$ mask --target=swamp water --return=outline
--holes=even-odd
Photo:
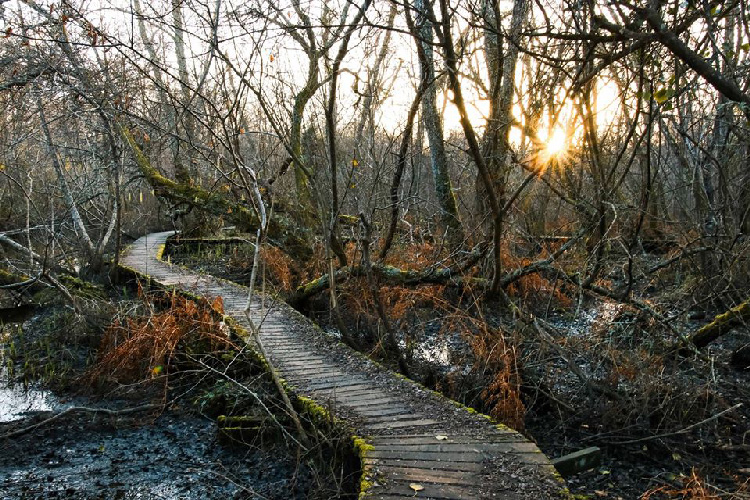
[[[7,367],[7,360],[5,356],[5,344],[7,340],[8,328],[20,328],[20,325],[9,323],[0,326],[0,358],[2,362],[0,370],[0,422],[9,422],[23,418],[29,413],[40,411],[48,411],[59,408],[59,404],[56,398],[48,391],[17,383],[12,383]]]

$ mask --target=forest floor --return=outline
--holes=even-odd
[[[114,327],[95,327],[59,303],[37,309],[33,316],[21,323],[2,325],[3,384],[16,384],[3,392],[0,425],[0,498],[266,498],[271,499],[346,498],[353,485],[342,485],[332,471],[341,461],[330,457],[333,452],[347,456],[346,441],[331,435],[339,450],[317,449],[317,456],[300,456],[295,448],[278,439],[250,438],[241,442],[223,437],[217,425],[217,415],[257,415],[259,407],[240,384],[250,387],[271,407],[278,403],[271,385],[253,363],[236,352],[199,336],[203,326],[195,322],[180,334],[168,329],[151,336],[177,306],[160,313],[165,304],[141,299],[119,297],[87,302],[89,319],[111,315],[115,306],[120,347],[144,339],[138,336],[148,331],[147,343],[175,342],[170,352],[157,351],[154,365],[153,350],[136,353],[145,361],[134,366],[112,366],[112,352],[106,353]],[[207,319],[184,302],[176,315],[192,314],[199,323]],[[229,375],[232,382],[204,368],[210,366]],[[118,361],[128,357],[127,351],[113,351]],[[231,367],[220,364],[228,354],[232,358]]]
[[[282,453],[252,449],[243,450],[228,448],[217,443],[215,421],[174,408],[154,418],[96,417],[83,413],[61,418],[37,430],[12,439],[4,440],[0,446],[0,489],[3,498],[109,498],[179,498],[190,499],[213,498],[306,498],[312,479],[307,470],[296,465],[294,458]],[[45,417],[41,415],[0,425],[0,434],[5,434]]]
[[[750,341],[750,330],[739,328],[698,353],[676,353],[674,347],[680,333],[687,334],[709,318],[684,314],[666,330],[632,306],[599,297],[582,297],[542,278],[519,283],[515,290],[544,327],[519,326],[519,321],[492,308],[470,313],[476,297],[443,286],[381,287],[396,335],[412,378],[457,400],[511,424],[537,443],[551,459],[595,445],[603,450],[599,467],[567,478],[571,492],[593,498],[617,499],[718,498],[750,499],[750,368],[734,364],[732,354]],[[367,283],[351,280],[340,285],[339,296],[342,318],[359,349],[398,370],[398,365],[383,348],[383,329],[367,296]],[[201,249],[171,255],[174,262],[241,283],[249,278],[250,252],[240,246],[206,246]],[[689,307],[679,301],[679,284],[674,276],[654,276],[647,285],[633,290],[638,298],[663,307]],[[308,301],[301,310],[331,335],[340,337],[325,295]],[[502,407],[489,389],[519,396],[514,408]],[[269,290],[283,295],[284,276],[269,270]],[[509,363],[518,369],[508,375],[506,368]],[[656,261],[660,256],[645,256]]]

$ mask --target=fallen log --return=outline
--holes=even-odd
[[[255,210],[247,203],[233,201],[218,193],[209,191],[197,185],[180,183],[164,176],[151,163],[135,140],[130,131],[123,127],[119,127],[120,135],[129,146],[138,169],[154,190],[156,196],[178,205],[187,205],[196,209],[220,216],[235,223],[239,226],[248,230],[257,230],[259,226],[259,219]],[[303,236],[305,232],[289,218],[277,212],[269,222],[267,236],[269,240],[286,249],[287,253],[297,258],[308,259],[313,250]]]
[[[712,321],[700,328],[689,337],[690,342],[698,349],[703,348],[735,327],[740,325],[750,318],[750,297],[747,300],[723,313],[716,315]]]
[[[446,283],[456,276],[451,268],[420,270],[404,270],[391,266],[373,264],[372,270],[379,278],[381,284],[400,285],[433,284],[442,284]],[[295,305],[300,304],[318,293],[327,290],[330,285],[330,274],[325,274],[320,277],[300,286],[288,300],[290,304]],[[341,267],[334,274],[335,281],[339,283],[353,277],[363,277],[367,275],[367,271],[363,265]]]
[[[454,283],[458,285],[469,284],[476,286],[483,290],[487,290],[491,283],[481,278],[472,278],[467,280],[461,275],[475,265],[486,254],[488,247],[487,243],[478,246],[460,263],[452,267],[438,268],[431,267],[424,270],[405,270],[391,266],[380,264],[372,264],[372,270],[378,277],[381,283],[396,285],[440,284]],[[568,239],[565,244],[545,259],[541,259],[507,273],[500,280],[501,287],[506,288],[516,281],[527,275],[549,270],[552,263],[575,244],[585,232],[581,230],[578,234]],[[297,288],[296,292],[289,298],[288,302],[294,305],[298,305],[316,294],[325,290],[330,286],[330,279],[328,273]],[[365,276],[366,269],[361,266],[346,266],[336,271],[334,280],[340,282],[353,277]]]
[[[47,285],[40,281],[38,277],[31,277],[23,275],[19,275],[3,269],[0,269],[0,289],[9,290],[16,290],[27,291],[34,293],[46,289]]]
[[[73,407],[68,408],[41,421],[23,428],[1,435],[0,440],[9,439],[17,437],[49,424],[67,415],[78,413],[103,414],[109,416],[119,416],[142,412],[158,410],[163,410],[165,405],[159,404],[148,404],[137,407],[114,410],[105,408]]]
[[[438,268],[432,267],[421,270],[406,270],[383,264],[372,264],[371,270],[378,278],[381,284],[399,285],[444,284],[455,281],[460,284],[465,281],[462,274],[472,267],[486,254],[487,246],[483,244],[477,246],[462,262],[451,267]],[[287,301],[294,306],[299,305],[314,295],[327,289],[330,285],[330,274],[326,274],[298,287],[295,292]],[[367,276],[367,268],[362,265],[341,267],[334,274],[334,281],[341,282],[352,277]]]

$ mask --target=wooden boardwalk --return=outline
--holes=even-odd
[[[363,460],[367,490],[362,497],[375,499],[420,498],[451,499],[534,499],[558,498],[563,488],[548,460],[535,445],[513,431],[394,374],[356,354],[343,345],[326,341],[312,324],[285,304],[255,297],[251,306],[252,321],[261,325],[260,338],[273,364],[299,395],[306,396],[327,407],[337,416],[347,420],[369,444]],[[165,285],[177,287],[205,297],[223,296],[225,312],[241,325],[249,326],[243,312],[247,303],[247,288],[165,263],[158,258],[171,231],[147,235],[136,241],[123,255],[120,263]]]

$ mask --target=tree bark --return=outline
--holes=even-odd
[[[425,0],[416,0],[415,6],[418,13],[415,26],[411,27],[416,42],[420,68],[421,85],[425,88],[422,103],[422,113],[424,125],[428,138],[432,171],[438,205],[440,209],[440,219],[447,232],[449,246],[454,249],[460,247],[464,239],[455,196],[453,191],[448,169],[448,163],[445,148],[444,133],[442,120],[437,107],[437,91],[433,44],[433,27],[426,10]]]

